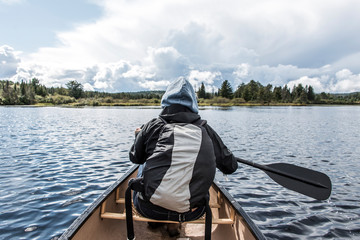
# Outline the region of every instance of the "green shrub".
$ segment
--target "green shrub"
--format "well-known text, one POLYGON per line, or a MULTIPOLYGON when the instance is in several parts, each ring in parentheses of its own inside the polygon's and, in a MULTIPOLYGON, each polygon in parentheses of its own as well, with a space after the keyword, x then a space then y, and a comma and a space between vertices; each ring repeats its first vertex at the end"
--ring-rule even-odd
POLYGON ((242 98, 235 98, 231 100, 231 103, 236 105, 237 104, 243 104, 247 102, 242 98))

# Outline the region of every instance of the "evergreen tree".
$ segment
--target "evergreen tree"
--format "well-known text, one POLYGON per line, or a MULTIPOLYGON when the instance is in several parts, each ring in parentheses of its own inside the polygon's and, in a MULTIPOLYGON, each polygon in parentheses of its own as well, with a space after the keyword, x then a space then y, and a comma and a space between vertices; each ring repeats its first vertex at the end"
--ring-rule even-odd
POLYGON ((3 98, 4 96, 3 103, 6 105, 14 105, 19 103, 17 94, 15 90, 15 84, 13 82, 7 81, 6 80, 5 86, 3 90, 3 98))
POLYGON ((25 95, 26 93, 26 85, 23 80, 22 80, 20 84, 20 92, 21 96, 25 95))
POLYGON ((329 99, 329 94, 324 93, 326 92, 321 92, 320 94, 320 98, 323 99, 329 99))
POLYGON ((305 90, 303 86, 301 85, 303 84, 298 84, 295 88, 295 99, 300 98, 305 90))
POLYGON ((310 101, 314 101, 315 99, 315 95, 314 90, 312 86, 308 86, 307 91, 307 99, 310 101))
POLYGON ((281 94, 282 100, 284 103, 288 103, 292 102, 292 97, 290 91, 290 90, 287 86, 286 84, 282 89, 281 94))
POLYGON ((55 93, 59 94, 60 95, 68 95, 68 90, 63 87, 59 87, 55 89, 55 93))
POLYGON ((268 102, 267 103, 271 102, 272 96, 272 86, 273 85, 269 84, 264 88, 263 98, 264 102, 268 102))
POLYGON ((307 90, 301 85, 303 84, 297 84, 299 85, 294 85, 293 89, 291 94, 293 98, 293 102, 302 103, 307 103, 307 90))
POLYGON ((308 102, 307 95, 306 91, 304 91, 306 90, 302 91, 299 98, 298 99, 299 102, 302 103, 307 103, 308 102))
POLYGON ((37 93, 39 84, 39 80, 37 78, 33 78, 31 81, 31 85, 33 90, 36 95, 37 93))
POLYGON ((233 96, 233 91, 231 86, 228 80, 225 80, 222 84, 221 88, 219 90, 219 95, 222 97, 231 99, 233 96))
POLYGON ((234 93, 234 98, 242 98, 244 97, 243 94, 244 96, 245 84, 243 83, 240 85, 239 85, 237 89, 234 93))
POLYGON ((252 80, 246 85, 247 93, 248 97, 247 95, 248 100, 247 100, 244 98, 246 101, 254 101, 258 99, 260 87, 263 86, 258 82, 254 82, 256 81, 252 80))
POLYGON ((200 87, 198 91, 198 98, 206 98, 206 93, 204 83, 202 82, 200 87))
POLYGON ((273 98, 275 102, 279 102, 282 100, 281 91, 282 93, 282 88, 280 87, 275 87, 273 91, 273 98))
POLYGON ((69 81, 66 85, 69 91, 69 95, 72 97, 76 98, 76 99, 80 98, 83 94, 83 88, 82 84, 76 81, 69 81))
POLYGON ((258 96, 257 98, 258 102, 262 103, 262 105, 265 101, 266 102, 264 98, 265 96, 265 89, 266 88, 263 87, 259 88, 258 92, 258 96))
POLYGON ((250 91, 250 89, 247 84, 246 87, 244 89, 243 93, 243 97, 246 102, 250 101, 252 97, 252 95, 250 91))

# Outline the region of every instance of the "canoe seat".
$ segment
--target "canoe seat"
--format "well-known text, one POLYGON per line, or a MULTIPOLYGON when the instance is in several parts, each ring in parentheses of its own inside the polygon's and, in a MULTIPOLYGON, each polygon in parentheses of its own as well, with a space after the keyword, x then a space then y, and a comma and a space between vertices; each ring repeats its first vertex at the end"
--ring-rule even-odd
MULTIPOLYGON (((125 192, 125 200, 117 197, 121 195, 116 193, 116 197, 115 201, 122 204, 124 201, 124 208, 121 207, 117 210, 123 209, 123 213, 111 212, 106 212, 106 200, 102 203, 101 210, 101 218, 126 220, 127 235, 127 239, 131 240, 135 239, 134 226, 133 222, 136 221, 157 222, 168 223, 177 223, 180 221, 160 220, 156 220, 144 217, 139 214, 135 209, 132 199, 132 192, 133 190, 138 192, 143 190, 143 186, 140 181, 142 180, 138 178, 136 179, 130 179, 127 188, 125 192)), ((230 213, 230 222, 229 219, 222 219, 218 218, 213 219, 213 215, 218 215, 219 211, 212 211, 208 200, 205 205, 205 218, 202 218, 191 221, 185 221, 188 223, 200 223, 205 225, 205 231, 204 236, 205 240, 211 240, 212 224, 234 224, 234 213, 230 213)), ((218 194, 217 200, 221 200, 219 193, 218 194)), ((215 203, 216 207, 221 206, 215 203)))
MULTIPOLYGON (((101 212, 101 218, 108 219, 126 220, 126 214, 125 207, 123 212, 121 213, 111 212, 107 212, 106 209, 106 201, 102 203, 101 212)), ((133 221, 152 222, 173 223, 178 223, 174 221, 159 220, 156 220, 148 218, 141 216, 141 214, 137 212, 137 211, 133 204, 132 208, 133 210, 133 221)), ((234 223, 234 219, 228 218, 218 218, 213 215, 212 219, 212 223, 215 224, 232 224, 234 223)), ((196 220, 186 222, 186 223, 199 224, 205 224, 205 218, 204 216, 196 220)), ((118 198, 116 201, 117 204, 125 204, 125 199, 123 198, 118 198)), ((216 203, 210 203, 210 208, 220 208, 220 204, 216 203)))

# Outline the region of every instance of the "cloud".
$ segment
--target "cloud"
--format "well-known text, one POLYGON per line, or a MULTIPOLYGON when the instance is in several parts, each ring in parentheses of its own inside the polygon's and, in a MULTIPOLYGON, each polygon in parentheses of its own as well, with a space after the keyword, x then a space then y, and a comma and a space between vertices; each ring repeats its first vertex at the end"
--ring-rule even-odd
POLYGON ((18 57, 18 53, 14 51, 12 47, 5 45, 4 46, 0 46, 0 78, 8 78, 16 74, 17 68, 20 62, 20 58, 18 57))
POLYGON ((316 92, 324 92, 341 93, 358 92, 360 89, 360 74, 353 74, 349 69, 344 69, 337 72, 333 75, 323 75, 319 77, 309 77, 305 76, 293 81, 289 81, 288 85, 291 89, 295 85, 302 84, 303 86, 310 85, 313 87, 316 92))
POLYGON ((166 89, 166 88, 170 83, 170 81, 163 80, 161 81, 155 81, 149 80, 147 81, 141 82, 139 83, 141 87, 145 88, 143 89, 155 90, 162 89, 166 89))
POLYGON ((353 74, 350 70, 346 69, 344 69, 336 73, 336 77, 334 83, 330 85, 330 91, 333 92, 355 92, 360 90, 360 74, 353 74))
POLYGON ((223 81, 222 75, 220 71, 215 72, 205 71, 193 70, 189 73, 188 78, 190 83, 194 86, 195 90, 197 90, 201 85, 203 83, 207 92, 212 92, 217 91, 218 88, 214 86, 214 84, 216 80, 221 81, 223 81))
POLYGON ((126 61, 119 61, 119 62, 104 64, 97 65, 92 68, 89 68, 86 70, 87 76, 83 81, 90 83, 92 87, 96 90, 106 91, 111 92, 132 90, 133 91, 144 90, 147 88, 144 86, 151 86, 145 84, 147 80, 152 81, 154 74, 146 67, 136 64, 132 64, 126 61))
POLYGON ((188 70, 189 64, 185 58, 178 52, 176 48, 172 47, 163 47, 159 48, 148 48, 148 57, 149 63, 148 61, 149 66, 153 66, 154 70, 159 78, 168 79, 174 79, 184 75, 188 70))
POLYGON ((194 86, 198 87, 203 81, 208 91, 218 88, 223 80, 229 80, 234 90, 240 83, 246 83, 253 79, 265 85, 270 84, 274 86, 299 83, 311 84, 317 92, 326 91, 336 92, 349 91, 359 91, 360 54, 358 46, 360 39, 360 25, 351 23, 360 21, 359 9, 360 2, 356 0, 332 1, 319 0, 315 2, 308 0, 293 2, 282 0, 267 1, 263 0, 243 1, 225 0, 218 4, 203 0, 195 1, 173 1, 157 0, 151 1, 93 0, 102 10, 102 16, 90 23, 77 24, 71 31, 56 31, 57 44, 50 47, 43 47, 34 52, 20 55, 16 55, 14 49, 7 50, 7 54, 13 51, 12 64, 9 58, 1 65, 0 77, 10 77, 15 80, 25 78, 38 77, 42 83, 50 85, 63 85, 70 80, 76 80, 82 83, 86 89, 111 92, 165 89, 168 83, 180 76, 187 76, 194 86))
POLYGON ((316 92, 349 92, 360 91, 360 74, 355 74, 348 69, 344 69, 337 71, 329 64, 320 68, 301 68, 291 65, 280 65, 273 67, 266 65, 251 65, 247 63, 243 63, 236 66, 221 65, 208 67, 208 70, 194 69, 190 62, 173 47, 159 48, 152 48, 148 49, 148 54, 143 62, 133 63, 124 60, 116 62, 97 64, 90 67, 78 69, 61 68, 34 64, 30 65, 23 64, 14 54, 8 54, 15 51, 10 47, 2 49, 7 49, 7 57, 14 60, 13 68, 9 68, 10 65, 6 64, 8 71, 8 76, 14 74, 11 80, 16 81, 27 80, 35 77, 40 79, 41 83, 50 86, 64 86, 68 81, 75 80, 83 84, 86 90, 114 92, 125 91, 156 90, 164 90, 170 82, 180 76, 186 76, 197 90, 203 82, 207 92, 217 91, 218 88, 225 79, 229 79, 234 90, 242 83, 247 83, 251 80, 259 81, 264 85, 271 84, 274 86, 283 86, 286 84, 290 87, 296 84, 309 85, 313 86, 316 92))
POLYGON ((329 89, 326 89, 325 83, 329 81, 329 76, 313 77, 313 78, 306 76, 305 76, 295 80, 291 81, 286 85, 291 89, 296 85, 302 84, 302 86, 311 86, 313 87, 315 92, 327 92, 325 91, 329 89))
POLYGON ((296 66, 292 65, 280 65, 272 67, 268 65, 253 66, 249 64, 244 63, 237 66, 233 73, 236 83, 239 84, 243 82, 248 82, 251 80, 259 81, 260 78, 263 84, 281 85, 285 85, 289 82, 305 76, 316 76, 328 74, 331 74, 332 70, 329 65, 318 68, 300 68, 296 66))
POLYGON ((291 88, 295 85, 302 84, 303 86, 310 85, 314 88, 315 92, 322 92, 343 93, 360 91, 360 74, 354 74, 348 69, 344 69, 337 71, 332 66, 328 65, 318 68, 301 68, 291 65, 279 65, 275 67, 271 67, 266 65, 258 66, 252 66, 248 64, 241 64, 236 67, 233 73, 235 80, 236 86, 242 83, 246 83, 251 80, 260 81, 263 85, 270 84, 274 86, 282 86, 286 85, 291 88))

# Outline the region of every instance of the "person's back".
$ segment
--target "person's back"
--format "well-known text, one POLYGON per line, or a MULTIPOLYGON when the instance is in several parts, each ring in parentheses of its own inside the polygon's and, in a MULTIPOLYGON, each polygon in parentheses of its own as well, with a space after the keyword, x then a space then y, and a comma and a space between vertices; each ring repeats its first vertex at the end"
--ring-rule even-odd
POLYGON ((143 164, 139 171, 139 177, 143 177, 144 192, 135 194, 134 203, 138 211, 144 216, 158 220, 189 221, 201 217, 204 213, 209 189, 214 178, 216 166, 224 173, 233 173, 237 168, 237 163, 234 157, 222 142, 219 136, 198 115, 198 107, 195 93, 191 85, 186 79, 180 78, 169 86, 162 99, 163 110, 158 118, 152 120, 136 131, 136 139, 130 151, 130 160, 135 163, 143 164))

